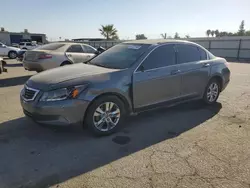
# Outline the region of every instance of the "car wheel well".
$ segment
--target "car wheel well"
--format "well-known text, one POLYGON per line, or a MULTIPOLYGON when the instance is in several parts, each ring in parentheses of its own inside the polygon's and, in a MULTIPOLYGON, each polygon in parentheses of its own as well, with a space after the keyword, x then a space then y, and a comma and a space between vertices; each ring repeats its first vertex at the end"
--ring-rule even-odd
POLYGON ((220 91, 221 92, 223 84, 223 81, 221 77, 219 76, 213 76, 210 80, 214 79, 218 81, 219 85, 220 91))
POLYGON ((62 66, 72 64, 70 61, 66 61, 62 62, 60 66, 62 66))
POLYGON ((126 98, 120 94, 112 92, 108 92, 108 93, 101 94, 96 97, 91 101, 86 110, 86 112, 84 115, 83 120, 83 125, 85 120, 86 114, 87 112, 88 113, 89 108, 94 102, 95 101, 100 98, 107 96, 114 96, 121 100, 124 104, 125 105, 125 109, 127 113, 130 111, 130 106, 126 98))

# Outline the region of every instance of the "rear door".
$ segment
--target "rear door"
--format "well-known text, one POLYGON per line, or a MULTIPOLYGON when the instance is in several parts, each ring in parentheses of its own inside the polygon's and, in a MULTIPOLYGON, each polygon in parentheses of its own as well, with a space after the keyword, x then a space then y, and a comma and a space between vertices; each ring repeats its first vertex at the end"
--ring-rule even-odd
POLYGON ((173 99, 177 99, 180 95, 180 90, 181 78, 179 74, 179 68, 176 62, 176 57, 175 50, 173 45, 168 44, 168 45, 159 46, 150 53, 138 68, 135 72, 133 76, 133 102, 135 108, 139 108, 148 106, 172 100, 173 99))
POLYGON ((179 65, 179 69, 181 73, 181 96, 184 97, 194 97, 198 96, 203 93, 204 90, 208 80, 210 72, 210 66, 206 51, 205 51, 201 48, 195 45, 189 44, 178 44, 176 45, 177 55, 177 61, 179 65))
POLYGON ((74 44, 70 46, 66 51, 66 56, 74 63, 80 63, 86 61, 86 57, 82 47, 80 44, 74 44))

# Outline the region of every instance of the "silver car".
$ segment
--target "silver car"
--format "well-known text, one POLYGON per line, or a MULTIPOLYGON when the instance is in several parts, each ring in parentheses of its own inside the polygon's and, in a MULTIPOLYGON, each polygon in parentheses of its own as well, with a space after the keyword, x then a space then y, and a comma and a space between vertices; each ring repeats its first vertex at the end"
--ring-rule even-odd
POLYGON ((215 103, 220 93, 228 85, 230 78, 230 73, 226 59, 216 57, 199 45, 191 42, 170 40, 140 40, 138 41, 131 41, 119 44, 109 49, 91 60, 85 64, 78 64, 67 67, 62 67, 40 73, 30 78, 26 83, 21 93, 20 98, 24 113, 38 123, 56 125, 86 124, 93 133, 100 135, 106 135, 112 133, 118 129, 125 119, 126 115, 140 112, 164 105, 169 105, 178 104, 182 102, 202 99, 206 104, 211 104, 215 103))
POLYGON ((72 43, 53 43, 45 45, 44 45, 33 50, 27 51, 24 56, 23 63, 24 68, 27 70, 40 72, 45 70, 75 63, 80 63, 86 61, 90 59, 98 53, 96 49, 86 44, 72 43))

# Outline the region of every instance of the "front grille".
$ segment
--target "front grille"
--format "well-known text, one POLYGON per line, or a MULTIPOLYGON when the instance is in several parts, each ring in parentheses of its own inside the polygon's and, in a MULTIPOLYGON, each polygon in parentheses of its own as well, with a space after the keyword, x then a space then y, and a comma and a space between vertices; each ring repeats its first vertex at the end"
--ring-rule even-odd
POLYGON ((23 98, 27 101, 31 101, 34 100, 36 96, 39 92, 40 91, 32 88, 30 88, 26 86, 24 88, 23 98))

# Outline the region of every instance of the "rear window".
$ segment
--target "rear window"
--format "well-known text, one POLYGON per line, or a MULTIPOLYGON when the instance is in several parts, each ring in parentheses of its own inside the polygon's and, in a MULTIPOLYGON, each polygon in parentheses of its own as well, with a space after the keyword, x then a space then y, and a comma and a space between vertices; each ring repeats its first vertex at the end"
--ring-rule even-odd
POLYGON ((51 43, 53 44, 47 44, 42 46, 36 49, 43 50, 56 50, 64 46, 66 44, 57 44, 59 43, 55 44, 51 43))
POLYGON ((19 43, 19 45, 24 45, 24 43, 19 43))

